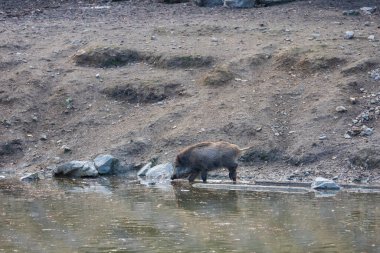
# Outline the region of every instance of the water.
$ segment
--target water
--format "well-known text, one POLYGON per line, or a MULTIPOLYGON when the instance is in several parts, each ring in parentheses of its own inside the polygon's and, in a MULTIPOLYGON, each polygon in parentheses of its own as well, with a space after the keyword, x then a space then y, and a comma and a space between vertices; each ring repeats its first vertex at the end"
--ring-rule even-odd
POLYGON ((199 252, 258 252, 380 252, 380 194, 366 194, 342 192, 332 197, 317 197, 312 193, 300 194, 215 190, 195 188, 184 183, 174 186, 159 186, 149 187, 119 179, 105 178, 98 180, 83 180, 75 181, 59 180, 45 181, 28 187, 28 190, 12 191, 0 190, 0 252, 199 252))

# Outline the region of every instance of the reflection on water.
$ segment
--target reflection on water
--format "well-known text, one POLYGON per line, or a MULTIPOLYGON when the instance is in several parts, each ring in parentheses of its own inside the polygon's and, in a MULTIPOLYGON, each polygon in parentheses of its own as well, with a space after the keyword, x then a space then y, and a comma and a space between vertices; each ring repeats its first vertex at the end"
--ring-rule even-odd
POLYGON ((186 183, 163 187, 148 187, 118 179, 59 181, 42 182, 32 187, 39 193, 40 189, 55 188, 48 194, 33 194, 33 191, 16 194, 12 192, 0 190, 0 252, 165 252, 380 252, 380 194, 363 194, 342 192, 333 197, 316 198, 313 193, 299 194, 212 190, 193 188, 186 183))

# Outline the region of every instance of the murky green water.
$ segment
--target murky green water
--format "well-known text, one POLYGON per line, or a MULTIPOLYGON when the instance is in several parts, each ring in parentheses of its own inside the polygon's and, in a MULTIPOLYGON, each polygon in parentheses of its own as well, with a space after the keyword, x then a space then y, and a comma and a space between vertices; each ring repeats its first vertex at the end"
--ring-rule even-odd
POLYGON ((0 189, 0 252, 198 252, 380 252, 380 194, 363 194, 342 192, 333 197, 318 198, 311 193, 305 194, 295 194, 214 190, 190 188, 187 184, 172 186, 151 188, 134 183, 126 183, 124 179, 79 180, 76 184, 69 181, 49 181, 32 186, 32 192, 8 192, 0 189))

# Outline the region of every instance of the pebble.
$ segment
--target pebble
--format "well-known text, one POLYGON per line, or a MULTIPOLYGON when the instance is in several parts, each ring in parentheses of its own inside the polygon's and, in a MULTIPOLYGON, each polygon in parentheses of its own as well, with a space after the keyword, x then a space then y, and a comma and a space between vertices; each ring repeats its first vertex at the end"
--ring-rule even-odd
POLYGON ((353 39, 354 37, 354 32, 352 31, 346 31, 344 37, 346 39, 353 39))
POLYGON ((352 104, 356 104, 357 102, 356 98, 354 97, 350 97, 350 101, 352 104))
POLYGON ((374 7, 363 7, 359 9, 364 13, 364 14, 369 15, 373 14, 376 10, 378 8, 374 7))
POLYGON ((338 112, 342 113, 347 111, 347 109, 343 106, 338 106, 338 108, 337 106, 335 110, 338 112))
POLYGON ((369 73, 371 78, 375 80, 375 81, 379 81, 380 79, 380 68, 376 68, 378 69, 375 69, 370 72, 369 73))
POLYGON ((40 180, 39 174, 37 173, 32 173, 28 174, 20 178, 20 181, 25 182, 29 182, 36 181, 40 180))
POLYGON ((98 72, 96 75, 96 78, 100 78, 100 74, 98 72))
POLYGON ((64 153, 68 153, 72 151, 71 148, 66 145, 64 145, 60 148, 63 149, 64 153))
POLYGON ((375 36, 374 35, 370 35, 369 37, 368 35, 368 40, 371 41, 375 41, 375 36))
POLYGON ((364 124, 361 129, 361 131, 360 135, 363 136, 369 136, 373 134, 373 129, 366 126, 364 124))
POLYGON ((47 140, 47 135, 46 134, 41 134, 40 139, 40 140, 45 141, 47 140))
POLYGON ((219 41, 216 37, 212 37, 211 42, 218 42, 219 41))
POLYGON ((345 133, 344 136, 345 139, 351 139, 352 138, 351 135, 350 135, 347 133, 345 133))
POLYGON ((360 14, 359 11, 355 10, 345 10, 347 11, 343 11, 343 15, 350 16, 356 16, 360 14))
POLYGON ((319 140, 326 140, 327 138, 327 136, 325 135, 320 135, 319 138, 319 140))

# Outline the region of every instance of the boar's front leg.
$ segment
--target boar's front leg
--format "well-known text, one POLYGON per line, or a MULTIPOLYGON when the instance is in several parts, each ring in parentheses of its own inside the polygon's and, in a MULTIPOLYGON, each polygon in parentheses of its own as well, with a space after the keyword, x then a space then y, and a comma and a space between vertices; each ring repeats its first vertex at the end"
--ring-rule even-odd
POLYGON ((207 169, 202 169, 201 172, 201 176, 203 183, 206 183, 207 181, 207 169))
POLYGON ((191 182, 194 182, 195 178, 199 175, 199 171, 193 171, 190 175, 188 179, 190 183, 191 182))

